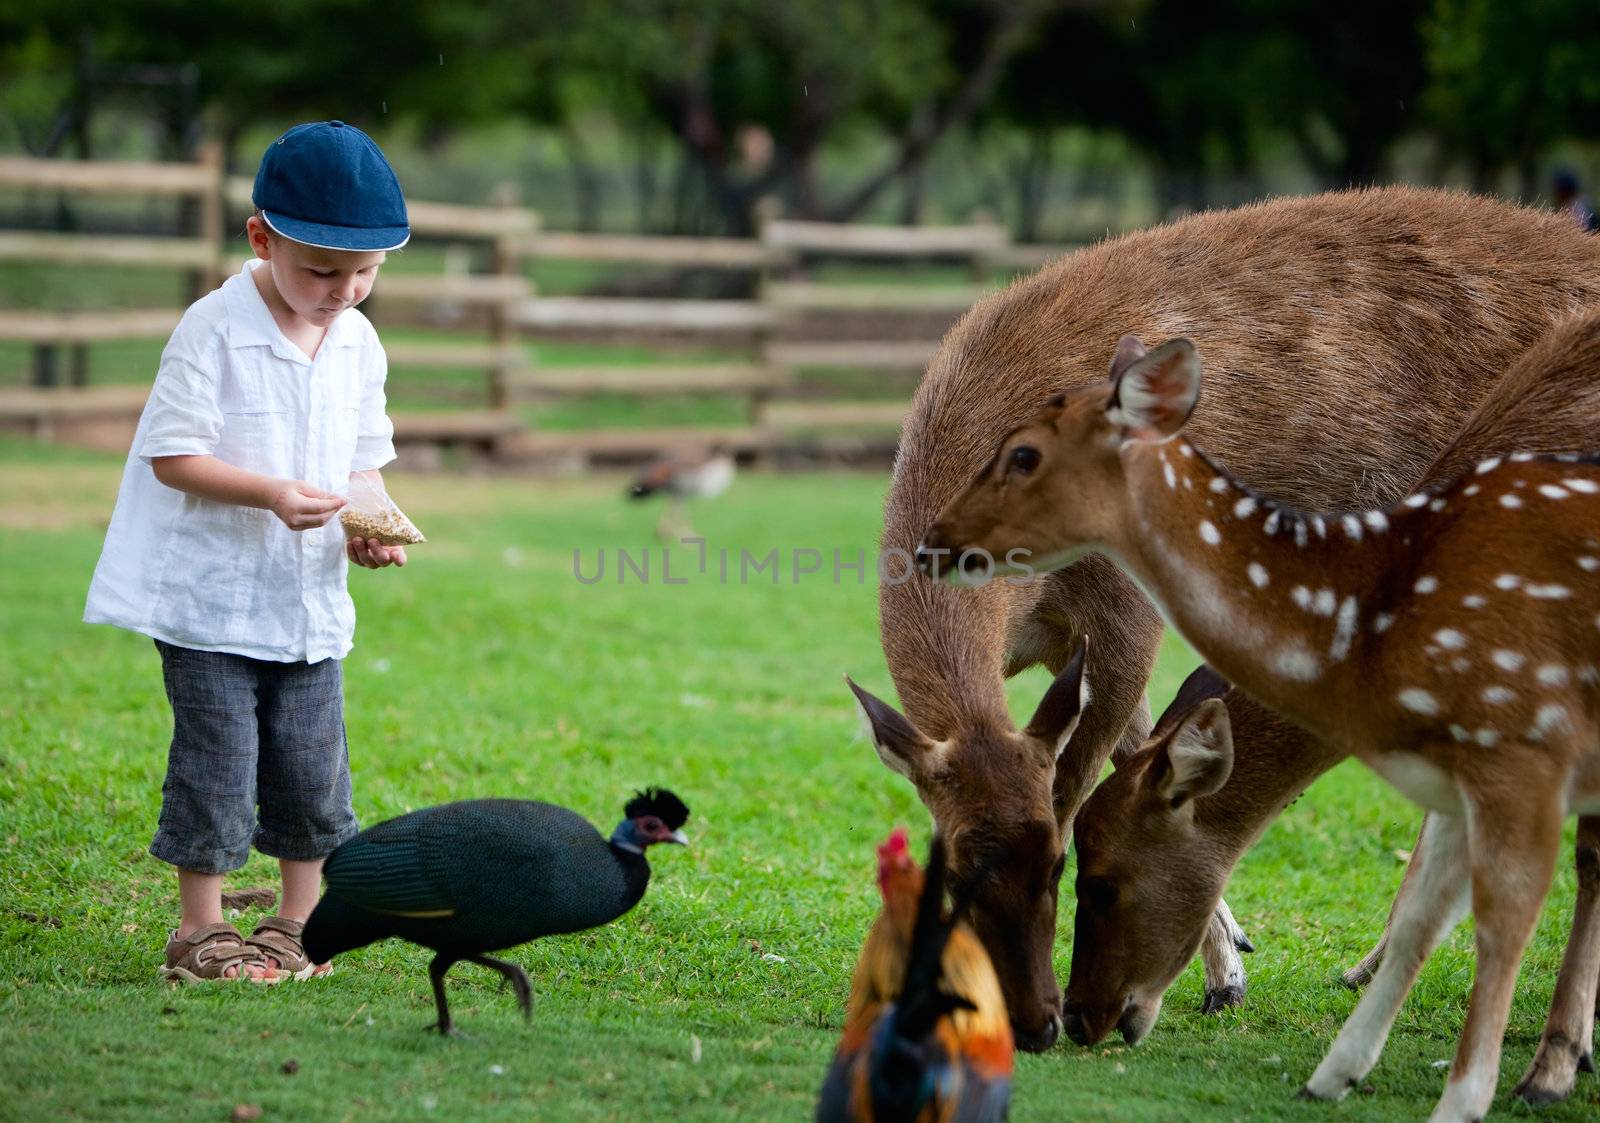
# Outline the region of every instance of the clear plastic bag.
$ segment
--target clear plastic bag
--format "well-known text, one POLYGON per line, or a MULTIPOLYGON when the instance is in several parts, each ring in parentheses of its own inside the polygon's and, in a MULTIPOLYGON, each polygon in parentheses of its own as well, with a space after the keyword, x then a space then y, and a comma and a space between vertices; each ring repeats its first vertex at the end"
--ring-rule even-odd
POLYGON ((374 539, 386 546, 406 545, 425 542, 425 537, 391 499, 382 484, 362 475, 355 475, 351 479, 347 495, 348 503, 340 512, 340 519, 346 538, 374 539))

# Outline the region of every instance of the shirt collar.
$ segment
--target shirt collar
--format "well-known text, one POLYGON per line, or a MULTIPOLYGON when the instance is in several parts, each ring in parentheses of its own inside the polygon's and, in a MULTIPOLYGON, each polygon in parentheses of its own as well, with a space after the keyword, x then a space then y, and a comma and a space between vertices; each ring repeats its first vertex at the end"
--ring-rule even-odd
MULTIPOLYGON (((312 361, 286 337, 275 321, 254 280, 253 272, 266 264, 260 259, 246 260, 239 273, 224 283, 223 291, 229 316, 228 338, 231 349, 261 346, 269 347, 279 359, 308 366, 312 361)), ((350 317, 340 314, 330 325, 319 350, 356 345, 359 341, 357 334, 351 330, 350 317)))

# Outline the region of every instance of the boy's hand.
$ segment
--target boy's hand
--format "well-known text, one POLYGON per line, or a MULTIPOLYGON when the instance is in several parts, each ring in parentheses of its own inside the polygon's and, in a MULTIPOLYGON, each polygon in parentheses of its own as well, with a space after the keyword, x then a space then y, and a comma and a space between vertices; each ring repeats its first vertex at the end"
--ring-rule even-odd
POLYGON ((347 555, 351 562, 367 568, 376 569, 391 565, 402 566, 406 565, 406 554, 403 546, 385 546, 376 539, 366 538, 351 538, 346 541, 347 555))
POLYGON ((282 487, 274 494, 268 509, 291 530, 298 532, 325 525, 347 502, 343 497, 323 490, 303 481, 284 481, 282 487))

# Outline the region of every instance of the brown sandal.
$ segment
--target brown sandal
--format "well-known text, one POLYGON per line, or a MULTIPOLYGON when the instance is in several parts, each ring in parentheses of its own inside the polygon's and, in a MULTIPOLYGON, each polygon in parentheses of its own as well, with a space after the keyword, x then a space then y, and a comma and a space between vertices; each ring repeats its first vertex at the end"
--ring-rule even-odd
POLYGON ((276 961, 279 975, 298 980, 324 976, 332 971, 332 963, 313 964, 307 956, 301 939, 305 923, 274 915, 261 918, 246 943, 270 961, 276 961))
POLYGON ((158 972, 163 980, 185 984, 215 981, 248 981, 262 986, 279 982, 281 977, 272 970, 260 950, 249 945, 241 934, 229 923, 217 923, 200 928, 183 939, 177 938, 175 930, 165 947, 165 964, 158 972), (246 968, 252 966, 264 969, 264 975, 247 974, 246 968), (229 968, 237 969, 233 977, 226 975, 229 968))

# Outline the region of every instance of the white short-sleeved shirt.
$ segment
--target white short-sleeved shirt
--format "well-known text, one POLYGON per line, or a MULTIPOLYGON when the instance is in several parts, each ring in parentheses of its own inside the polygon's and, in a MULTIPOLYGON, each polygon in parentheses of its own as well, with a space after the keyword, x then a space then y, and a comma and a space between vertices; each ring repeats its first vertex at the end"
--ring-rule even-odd
POLYGON ((343 533, 337 518, 320 528, 294 533, 267 510, 211 501, 165 486, 153 475, 152 458, 206 453, 250 471, 343 491, 352 472, 378 469, 394 458, 393 429, 385 411, 386 356, 368 319, 354 308, 335 318, 313 360, 279 330, 251 275, 260 262, 254 261, 188 309, 169 341, 134 438, 100 560, 90 586, 84 621, 113 624, 185 647, 234 653, 266 660, 315 662, 349 653, 356 618, 348 589, 343 533))

